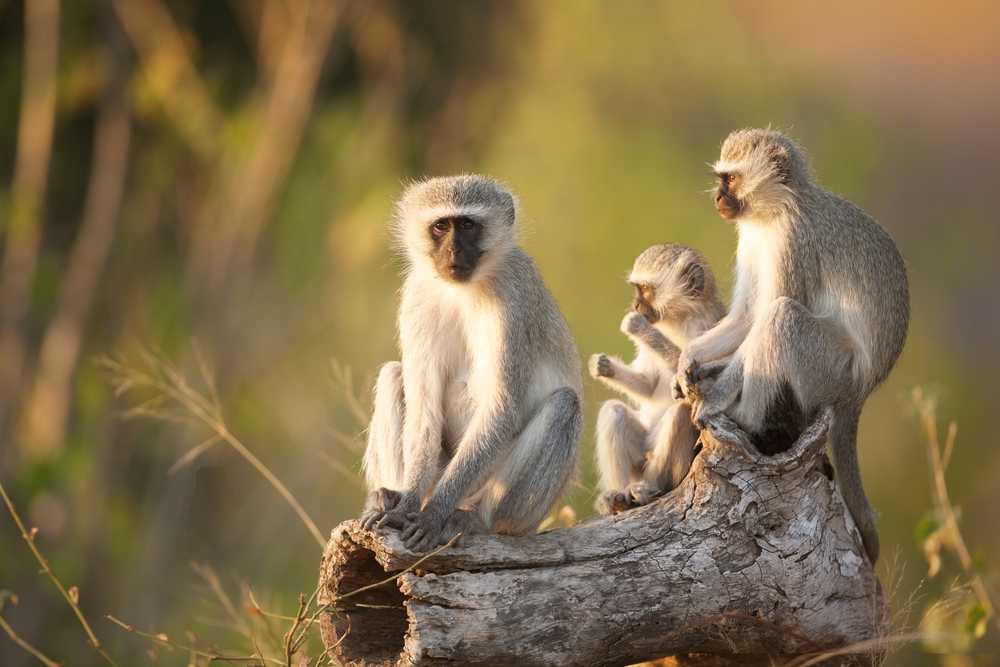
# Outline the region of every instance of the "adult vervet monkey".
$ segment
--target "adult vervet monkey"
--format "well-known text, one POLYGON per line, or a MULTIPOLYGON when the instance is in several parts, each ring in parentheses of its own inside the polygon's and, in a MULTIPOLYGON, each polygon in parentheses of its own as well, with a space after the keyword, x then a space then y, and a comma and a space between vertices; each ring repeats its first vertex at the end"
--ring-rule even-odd
POLYGON ((407 262, 397 322, 401 360, 383 365, 376 384, 374 412, 363 464, 370 493, 361 521, 366 528, 387 527, 401 529, 406 547, 425 552, 461 533, 484 531, 521 535, 534 531, 575 474, 583 422, 580 360, 570 331, 530 257, 515 244, 515 198, 496 182, 480 176, 464 175, 427 180, 410 186, 396 206, 395 239, 407 262))
POLYGON ((596 507, 603 516, 648 503, 654 498, 676 487, 689 471, 699 430, 691 423, 691 403, 677 401, 671 392, 680 348, 712 326, 725 314, 714 275, 705 257, 695 249, 681 244, 659 244, 649 248, 638 256, 627 280, 636 290, 632 311, 625 316, 620 329, 636 344, 636 357, 630 364, 603 354, 594 354, 589 361, 591 374, 627 397, 633 406, 613 399, 603 403, 598 416, 596 450, 601 492, 596 507))
POLYGON ((792 139, 771 130, 747 129, 734 132, 726 140, 713 170, 719 179, 714 202, 723 217, 736 223, 739 235, 734 299, 728 316, 681 351, 677 381, 677 393, 696 396, 694 416, 698 424, 723 411, 750 434, 766 428, 766 416, 778 397, 789 390, 805 414, 827 404, 834 408, 829 437, 843 494, 873 564, 880 554, 874 514, 863 489, 856 448, 859 417, 868 395, 885 380, 904 347, 910 312, 906 265, 887 231, 861 209, 817 186, 802 149, 792 139), (699 381, 703 377, 721 369, 716 379, 699 381))

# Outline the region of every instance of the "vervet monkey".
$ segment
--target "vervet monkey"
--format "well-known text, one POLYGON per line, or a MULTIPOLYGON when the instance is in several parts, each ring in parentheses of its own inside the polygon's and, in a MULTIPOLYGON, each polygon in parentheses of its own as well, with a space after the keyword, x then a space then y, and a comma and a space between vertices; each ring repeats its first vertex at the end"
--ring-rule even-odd
POLYGON ((868 395, 885 380, 902 351, 907 333, 910 307, 906 268, 898 248, 886 230, 859 208, 819 187, 800 147, 788 137, 770 130, 747 129, 734 132, 726 140, 713 170, 719 179, 714 202, 723 217, 736 223, 739 235, 734 299, 727 317, 682 350, 677 379, 678 393, 695 395, 695 420, 703 425, 710 416, 724 412, 750 434, 766 428, 766 416, 780 394, 788 391, 806 414, 825 404, 834 408, 829 437, 842 492, 873 564, 880 554, 874 514, 863 489, 856 448, 859 417, 868 395), (722 370, 716 379, 699 383, 708 370, 722 370))
POLYGON ((472 174, 426 180, 410 186, 396 206, 395 238, 406 263, 397 323, 401 361, 384 364, 376 383, 374 409, 363 465, 370 494, 361 518, 365 528, 397 527, 407 548, 425 552, 461 533, 486 531, 522 536, 535 530, 575 474, 583 422, 581 365, 572 335, 530 257, 515 244, 515 198, 495 181, 472 174))
POLYGON ((714 325, 725 313, 715 278, 706 259, 694 248, 678 244, 660 244, 648 248, 637 258, 627 281, 636 289, 633 309, 623 320, 621 329, 636 345, 636 356, 630 365, 601 353, 590 357, 590 373, 627 397, 633 408, 618 400, 605 401, 598 415, 596 449, 601 493, 595 506, 603 516, 647 503, 678 485, 690 468, 699 431, 691 421, 691 404, 674 400, 672 388, 680 348, 714 325))

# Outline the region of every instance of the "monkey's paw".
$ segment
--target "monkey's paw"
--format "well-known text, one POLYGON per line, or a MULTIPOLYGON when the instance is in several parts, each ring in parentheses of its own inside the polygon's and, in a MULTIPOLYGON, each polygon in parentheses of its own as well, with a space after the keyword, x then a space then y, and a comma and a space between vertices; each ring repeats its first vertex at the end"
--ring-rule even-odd
POLYGON ((407 549, 416 552, 427 552, 441 544, 444 533, 442 522, 433 514, 426 511, 410 512, 406 517, 407 523, 406 527, 402 530, 401 537, 407 549))
POLYGON ((611 359, 602 353, 598 353, 591 356, 589 360, 589 369, 592 377, 597 378, 601 377, 610 378, 614 377, 614 372, 611 359))
POLYGON ((645 480, 641 480, 630 485, 625 494, 630 497, 631 506, 636 507, 648 504, 654 499, 664 494, 664 490, 660 487, 645 480))
POLYGON ((694 401, 692 411, 692 422, 700 429, 705 429, 709 420, 713 417, 723 412, 722 406, 713 401, 703 399, 694 401))
POLYGON ((367 530, 374 530, 375 528, 388 527, 401 528, 405 523, 405 513, 398 513, 398 516, 389 516, 398 506, 402 498, 402 492, 382 487, 371 492, 367 497, 365 507, 359 519, 363 527, 367 530))
POLYGON ((402 497, 402 492, 382 487, 371 492, 366 499, 366 511, 375 509, 382 510, 391 510, 397 507, 402 497))
POLYGON ((646 317, 635 311, 630 311, 624 318, 621 324, 621 332, 627 335, 634 337, 653 328, 646 317))
POLYGON ((491 528, 484 521, 479 512, 473 509, 465 509, 461 508, 454 511, 446 523, 440 539, 441 543, 446 543, 455 537, 460 535, 455 544, 460 547, 465 545, 465 538, 470 535, 492 532, 491 528))
POLYGON ((601 494, 596 503, 595 507, 602 516, 609 516, 629 509, 633 506, 630 501, 630 497, 627 492, 615 491, 609 491, 601 494))
POLYGON ((389 528, 400 529, 404 528, 408 522, 408 512, 404 509, 385 510, 379 509, 368 509, 363 512, 360 518, 361 525, 367 530, 372 530, 389 528))

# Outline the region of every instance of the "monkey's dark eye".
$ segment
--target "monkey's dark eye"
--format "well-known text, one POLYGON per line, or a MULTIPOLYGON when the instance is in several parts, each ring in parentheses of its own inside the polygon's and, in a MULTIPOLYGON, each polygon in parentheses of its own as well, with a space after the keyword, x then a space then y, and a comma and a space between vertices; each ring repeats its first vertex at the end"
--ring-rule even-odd
POLYGON ((475 227, 475 223, 471 220, 464 220, 461 225, 462 229, 469 230, 474 228, 475 227))
POLYGON ((433 226, 436 231, 444 232, 448 230, 449 226, 448 222, 444 220, 439 220, 433 226))
POLYGON ((731 183, 735 182, 737 180, 737 176, 734 174, 728 174, 727 177, 728 182, 731 183))

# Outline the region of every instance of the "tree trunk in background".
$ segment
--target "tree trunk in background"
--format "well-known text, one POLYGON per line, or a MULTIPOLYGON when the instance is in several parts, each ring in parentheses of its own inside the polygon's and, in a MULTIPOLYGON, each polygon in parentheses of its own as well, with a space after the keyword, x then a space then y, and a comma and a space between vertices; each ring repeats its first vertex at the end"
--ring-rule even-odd
POLYGON ((31 459, 50 459, 62 453, 71 411, 75 374, 83 345, 84 337, 115 235, 128 169, 131 138, 131 110, 128 94, 128 57, 123 36, 118 35, 119 26, 106 26, 107 42, 114 46, 107 57, 110 81, 107 85, 95 125, 93 154, 86 198, 79 230, 61 281, 55 312, 45 331, 33 382, 27 394, 17 435, 22 451, 31 451, 31 459))
POLYGON ((821 652, 871 642, 853 650, 877 651, 890 629, 890 609, 824 455, 830 412, 825 411, 789 451, 770 458, 759 455, 730 420, 718 417, 702 435, 703 448, 681 486, 657 502, 624 513, 525 538, 491 535, 471 536, 464 547, 447 549, 391 583, 338 602, 339 597, 412 566, 420 557, 403 548, 397 531, 365 532, 355 520, 335 528, 320 567, 320 604, 335 603, 322 617, 322 636, 334 655, 347 665, 627 665, 674 654, 705 653, 788 653, 821 652))
POLYGON ((24 4, 24 65, 16 155, 8 219, 6 223, 0 278, 0 443, 7 441, 20 396, 27 346, 24 324, 31 305, 31 292, 36 270, 41 234, 41 219, 50 163, 56 110, 60 0, 27 0, 24 4))

